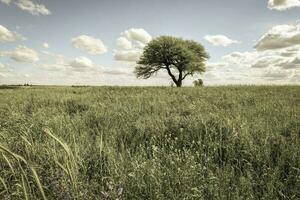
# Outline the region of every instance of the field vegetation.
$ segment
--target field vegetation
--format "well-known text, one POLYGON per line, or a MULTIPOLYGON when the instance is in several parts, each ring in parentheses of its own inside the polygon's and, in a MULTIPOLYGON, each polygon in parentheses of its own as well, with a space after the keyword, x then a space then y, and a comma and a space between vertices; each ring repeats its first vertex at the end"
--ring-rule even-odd
POLYGON ((90 200, 101 199, 151 199, 182 200, 201 199, 205 200, 262 199, 266 200, 275 199, 300 200, 300 86, 243 86, 178 88, 156 87, 29 87, 5 87, 0 90, 0 200, 22 200, 49 199, 57 200, 80 199, 90 200))

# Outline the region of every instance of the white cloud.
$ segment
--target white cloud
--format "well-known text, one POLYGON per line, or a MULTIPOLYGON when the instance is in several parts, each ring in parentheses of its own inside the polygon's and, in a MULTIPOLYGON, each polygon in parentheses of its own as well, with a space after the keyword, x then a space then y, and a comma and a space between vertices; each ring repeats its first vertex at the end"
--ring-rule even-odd
POLYGON ((300 69, 300 56, 299 56, 297 57, 296 57, 289 62, 285 63, 283 66, 283 68, 288 69, 300 69))
POLYGON ((228 46, 232 44, 238 44, 242 42, 231 39, 226 36, 222 35, 207 35, 203 38, 214 46, 224 46, 224 47, 228 46))
POLYGON ((208 72, 204 74, 204 81, 208 84, 280 84, 297 83, 298 77, 294 75, 300 72, 300 45, 288 48, 263 51, 259 51, 255 50, 246 52, 234 52, 230 54, 223 56, 220 61, 213 63, 208 63, 208 72))
POLYGON ((70 62, 69 61, 69 66, 72 67, 73 70, 78 71, 83 71, 89 69, 91 69, 95 67, 94 63, 89 59, 85 57, 79 57, 77 58, 76 58, 70 62))
POLYGON ((42 51, 42 54, 41 59, 43 63, 41 64, 37 64, 35 65, 41 69, 43 69, 49 71, 55 71, 76 72, 82 72, 91 71, 98 72, 101 70, 101 66, 99 66, 95 64, 88 58, 83 56, 75 58, 70 59, 65 57, 65 56, 58 54, 51 53, 47 51, 42 51))
POLYGON ((133 62, 134 62, 138 61, 141 55, 142 55, 143 49, 147 43, 151 41, 152 39, 151 35, 148 33, 143 29, 132 28, 125 31, 121 33, 121 35, 117 40, 117 48, 114 52, 114 59, 118 61, 133 62))
POLYGON ((65 56, 58 54, 51 53, 47 51, 42 51, 42 57, 41 55, 42 63, 43 64, 36 64, 36 66, 42 69, 49 71, 70 71, 68 72, 75 71, 83 71, 92 70, 96 69, 96 65, 88 58, 83 56, 72 59, 69 59, 65 58, 65 56))
POLYGON ((48 43, 45 42, 45 44, 44 42, 42 46, 46 49, 48 49, 50 47, 48 43))
POLYGON ((219 61, 221 62, 207 62, 206 65, 206 72, 208 72, 216 69, 222 67, 226 67, 227 65, 227 63, 223 61, 219 61))
POLYGON ((269 0, 268 5, 269 9, 273 9, 281 11, 295 7, 300 7, 300 0, 269 0))
POLYGON ((41 4, 34 4, 32 1, 28 0, 20 0, 15 4, 21 9, 27 11, 33 15, 50 15, 51 13, 46 7, 45 5, 41 4))
POLYGON ((251 65, 251 67, 256 68, 264 68, 269 67, 280 66, 286 62, 287 61, 286 58, 276 55, 273 55, 269 56, 264 56, 258 59, 259 60, 254 60, 254 64, 251 65))
POLYGON ((152 40, 152 38, 150 34, 143 29, 141 28, 133 28, 128 30, 127 30, 123 33, 121 34, 123 35, 130 40, 135 41, 142 42, 140 43, 146 44, 152 40))
POLYGON ((120 61, 134 62, 138 61, 141 55, 142 55, 142 51, 138 49, 135 49, 131 50, 119 50, 115 51, 114 56, 115 60, 120 61))
POLYGON ((296 45, 300 45, 300 22, 297 22, 293 24, 287 24, 275 26, 272 28, 265 34, 260 39, 255 46, 256 49, 260 51, 267 50, 271 50, 284 48, 291 47, 296 45))
POLYGON ((3 42, 14 42, 18 40, 23 40, 26 39, 19 34, 14 32, 13 32, 9 30, 5 27, 1 25, 0 26, 0 43, 3 42))
POLYGON ((278 68, 269 68, 263 71, 262 75, 260 76, 263 77, 264 79, 271 80, 285 80, 291 78, 293 76, 293 72, 290 72, 286 70, 281 70, 283 69, 276 67, 278 68))
POLYGON ((121 36, 123 37, 119 37, 117 40, 117 47, 120 49, 132 49, 133 47, 133 46, 132 42, 125 37, 121 36))
POLYGON ((299 46, 292 46, 294 47, 282 49, 282 51, 280 55, 284 57, 293 57, 298 55, 296 54, 298 54, 300 50, 299 46))
POLYGON ((88 73, 100 75, 118 76, 120 75, 133 76, 133 72, 132 74, 133 69, 129 67, 124 68, 122 67, 104 67, 100 65, 98 65, 92 62, 89 58, 85 57, 79 57, 72 59, 70 59, 66 58, 62 55, 51 53, 47 51, 42 51, 41 61, 42 59, 43 63, 44 64, 38 64, 37 62, 36 66, 40 69, 45 70, 52 73, 58 72, 65 73, 65 76, 70 76, 75 73, 79 73, 84 74, 88 73))
POLYGON ((30 0, 2 0, 0 1, 8 5, 12 2, 15 2, 15 5, 22 10, 26 11, 33 15, 50 15, 51 13, 45 5, 41 4, 36 4, 30 0))
POLYGON ((74 47, 81 50, 86 52, 90 54, 102 54, 107 52, 107 48, 100 39, 97 39, 90 36, 84 35, 82 35, 71 39, 71 42, 73 46, 74 47))
POLYGON ((294 74, 290 79, 291 83, 298 83, 299 85, 300 81, 300 70, 299 72, 294 74))
POLYGON ((51 63, 53 64, 43 64, 37 65, 39 68, 47 71, 58 72, 66 72, 66 76, 68 75, 72 75, 73 72, 87 73, 98 74, 104 74, 116 76, 121 75, 133 76, 132 70, 131 70, 127 68, 104 67, 96 65, 94 63, 90 63, 82 60, 79 60, 83 58, 79 57, 72 60, 65 64, 51 63))
POLYGON ((162 77, 154 77, 153 79, 143 80, 136 79, 133 73, 134 68, 133 66, 119 67, 113 66, 109 67, 105 67, 92 62, 90 59, 84 57, 72 58, 71 59, 67 58, 62 55, 53 53, 46 51, 41 51, 40 55, 40 61, 33 64, 37 69, 26 74, 17 71, 7 72, 0 71, 0 84, 22 84, 26 83, 38 85, 38 84, 47 85, 121 85, 125 86, 148 85, 148 86, 153 85, 169 85, 170 81, 166 76, 162 77))
POLYGON ((293 50, 293 54, 287 54, 285 53, 290 51, 290 49, 276 50, 263 51, 259 51, 253 50, 254 51, 239 53, 241 52, 234 52, 228 55, 222 57, 222 61, 227 63, 226 66, 235 66, 233 65, 241 66, 245 68, 255 68, 259 69, 264 68, 269 68, 278 67, 282 69, 292 69, 299 68, 300 70, 300 46, 296 46, 298 47, 298 51, 293 50))
POLYGON ((13 51, 11 51, 1 52, 1 56, 7 56, 11 58, 13 60, 19 62, 33 63, 39 61, 39 57, 37 52, 32 49, 28 48, 25 46, 19 46, 13 51))
POLYGON ((256 51, 251 51, 249 52, 234 52, 230 54, 226 55, 222 57, 223 62, 227 62, 227 65, 239 65, 249 67, 251 66, 251 63, 259 58, 259 53, 256 51))

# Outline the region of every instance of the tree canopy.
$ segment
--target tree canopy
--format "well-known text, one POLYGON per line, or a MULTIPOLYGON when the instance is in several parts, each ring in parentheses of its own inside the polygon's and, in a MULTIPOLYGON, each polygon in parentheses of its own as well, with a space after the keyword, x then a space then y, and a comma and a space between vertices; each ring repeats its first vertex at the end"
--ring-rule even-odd
POLYGON ((135 69, 136 77, 147 79, 161 70, 166 70, 168 74, 176 85, 178 87, 182 87, 182 81, 188 76, 192 76, 197 73, 201 74, 201 73, 205 72, 205 62, 209 57, 208 53, 206 52, 204 47, 200 44, 192 40, 186 40, 170 36, 160 36, 147 44, 140 59, 137 63, 138 64, 135 69))

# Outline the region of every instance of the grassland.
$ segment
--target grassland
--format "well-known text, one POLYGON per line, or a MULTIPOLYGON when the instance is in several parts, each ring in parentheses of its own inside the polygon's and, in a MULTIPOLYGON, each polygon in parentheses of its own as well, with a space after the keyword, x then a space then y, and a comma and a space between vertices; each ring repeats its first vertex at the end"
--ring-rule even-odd
POLYGON ((206 200, 225 199, 232 200, 241 199, 300 199, 300 86, 273 86, 247 87, 235 87, 171 88, 138 88, 100 87, 44 87, 6 88, 0 89, 0 200, 53 199, 57 200, 78 199, 92 200, 99 199, 177 199, 181 200, 200 199, 206 200))

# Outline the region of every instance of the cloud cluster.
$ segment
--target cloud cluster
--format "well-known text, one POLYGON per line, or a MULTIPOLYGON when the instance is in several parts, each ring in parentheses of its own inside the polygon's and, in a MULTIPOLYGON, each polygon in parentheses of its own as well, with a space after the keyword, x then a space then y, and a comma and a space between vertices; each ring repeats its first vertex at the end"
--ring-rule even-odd
POLYGON ((281 11, 289 9, 295 7, 300 7, 300 0, 269 0, 268 5, 269 9, 273 9, 281 11))
POLYGON ((222 35, 207 35, 203 38, 214 46, 221 46, 225 47, 230 45, 233 44, 238 44, 242 42, 231 39, 226 36, 222 35))
POLYGON ((296 80, 300 81, 295 75, 300 73, 300 46, 298 46, 298 50, 295 55, 289 56, 282 56, 283 53, 291 49, 275 50, 263 51, 259 51, 255 50, 247 52, 234 52, 230 54, 223 56, 219 62, 215 63, 208 63, 208 72, 204 76, 204 80, 209 83, 230 84, 255 84, 278 83, 280 84, 285 83, 292 83, 296 80))
POLYGON ((80 72, 89 71, 97 71, 97 66, 88 58, 83 56, 71 59, 69 59, 62 55, 58 54, 51 53, 47 51, 42 51, 42 62, 35 65, 41 69, 49 71, 66 71, 70 72, 75 71, 82 71, 80 72))
POLYGON ((8 51, 0 52, 0 56, 6 56, 15 61, 18 62, 33 63, 39 61, 39 56, 37 52, 32 49, 29 48, 25 46, 19 46, 13 51, 8 51))
POLYGON ((287 24, 275 26, 272 28, 265 34, 262 37, 255 46, 257 53, 261 58, 252 67, 267 66, 275 66, 280 67, 283 69, 300 69, 300 21, 292 24, 287 24))
POLYGON ((143 49, 147 43, 151 41, 152 39, 151 35, 148 33, 143 29, 132 28, 121 33, 121 35, 117 40, 117 50, 115 50, 114 55, 114 59, 118 61, 133 62, 137 62, 142 54, 143 49))
POLYGON ((9 30, 5 27, 1 25, 0 26, 0 43, 3 42, 14 42, 18 40, 23 40, 26 39, 19 34, 14 32, 13 32, 9 30))
POLYGON ((255 49, 260 50, 258 51, 265 50, 272 50, 279 49, 300 45, 300 22, 297 22, 293 24, 287 24, 275 26, 272 28, 265 34, 260 39, 255 46, 255 49))
POLYGON ((127 68, 122 68, 110 67, 110 68, 95 64, 93 61, 88 58, 83 56, 75 58, 70 59, 65 57, 62 55, 51 53, 47 51, 42 51, 43 58, 43 63, 41 64, 36 64, 37 67, 43 70, 54 72, 65 72, 65 76, 69 76, 73 74, 74 73, 96 74, 98 75, 102 74, 113 75, 130 75, 131 69, 127 68))
POLYGON ((262 76, 265 79, 269 81, 277 81, 288 80, 294 76, 294 71, 292 72, 286 71, 288 70, 283 70, 279 68, 267 68, 267 69, 263 71, 262 76))
POLYGON ((31 0, 0 0, 1 2, 6 4, 8 5, 12 2, 14 2, 16 6, 22 10, 29 12, 30 14, 38 16, 39 15, 50 15, 51 13, 45 5, 41 4, 36 4, 31 1, 31 0))
POLYGON ((279 84, 300 83, 300 23, 297 22, 292 24, 287 24, 275 26, 268 30, 258 41, 253 50, 245 52, 233 52, 222 57, 218 62, 212 63, 208 63, 207 69, 208 69, 204 76, 204 80, 208 83, 217 84, 270 84, 279 84))
POLYGON ((75 37, 71 39, 71 42, 73 46, 74 47, 81 50, 86 52, 90 54, 102 54, 107 52, 107 48, 100 39, 95 38, 90 36, 84 35, 80 35, 82 36, 75 37))

